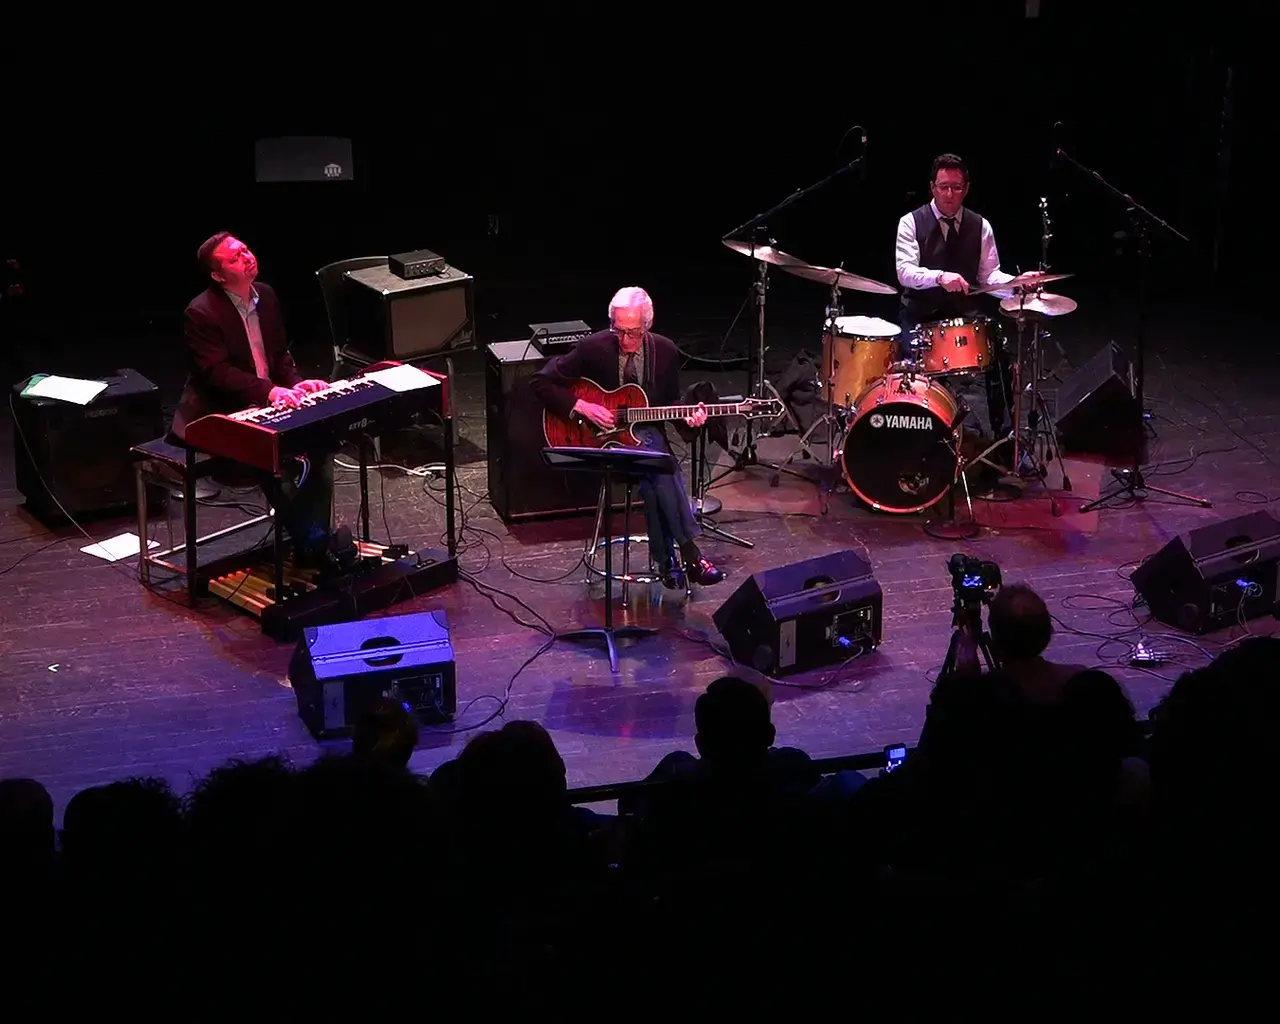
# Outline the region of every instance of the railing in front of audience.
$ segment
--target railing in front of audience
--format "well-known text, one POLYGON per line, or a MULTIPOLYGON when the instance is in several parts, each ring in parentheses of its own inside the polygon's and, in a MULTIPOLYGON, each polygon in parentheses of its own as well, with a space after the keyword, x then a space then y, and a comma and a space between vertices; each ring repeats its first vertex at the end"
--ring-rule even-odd
MULTIPOLYGON (((570 789, 567 794, 570 804, 589 804, 613 801, 626 794, 672 784, 669 780, 656 781, 637 780, 633 781, 570 789)), ((820 774, 824 776, 847 770, 866 771, 878 771, 886 766, 886 753, 882 751, 813 760, 813 767, 820 774)), ((1141 734, 1144 740, 1150 737, 1153 722, 1148 718, 1138 723, 1141 734)), ((915 747, 906 746, 908 755, 915 747)))

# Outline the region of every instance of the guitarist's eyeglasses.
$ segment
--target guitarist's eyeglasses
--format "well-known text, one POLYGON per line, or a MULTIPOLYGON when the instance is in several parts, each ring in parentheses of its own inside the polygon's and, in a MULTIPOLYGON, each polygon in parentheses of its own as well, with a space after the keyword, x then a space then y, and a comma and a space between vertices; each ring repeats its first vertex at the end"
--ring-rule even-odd
POLYGON ((646 332, 646 328, 633 328, 627 329, 612 327, 613 332, 621 337, 625 337, 634 339, 643 338, 646 332))

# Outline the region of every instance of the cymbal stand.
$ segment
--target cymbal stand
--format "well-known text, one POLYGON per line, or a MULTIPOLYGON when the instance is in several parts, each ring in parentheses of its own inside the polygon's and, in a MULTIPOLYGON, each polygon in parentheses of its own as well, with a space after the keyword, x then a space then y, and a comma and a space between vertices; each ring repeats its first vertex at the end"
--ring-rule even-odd
MULTIPOLYGON (((1032 330, 1032 354, 1033 364, 1029 389, 1028 429, 1030 434, 1029 453, 1035 463, 1039 476, 1043 479, 1047 471, 1047 465, 1056 458, 1062 473, 1062 490, 1068 492, 1072 491, 1072 485, 1058 439, 1058 427, 1050 412, 1040 383, 1045 379, 1042 339, 1044 333, 1040 319, 1035 319, 1032 330)), ((1022 301, 1025 306, 1025 296, 1022 301)))
MULTIPOLYGON (((756 258, 757 238, 766 235, 765 223, 775 215, 810 193, 821 188, 836 178, 864 164, 864 157, 860 156, 811 185, 795 190, 773 207, 751 218, 722 236, 722 241, 750 231, 750 256, 758 265, 755 289, 756 321, 756 356, 754 368, 748 363, 748 395, 763 399, 782 398, 765 375, 765 306, 768 283, 768 262, 756 258)), ((736 454, 734 464, 716 479, 758 463, 752 423, 749 419, 746 425, 746 441, 743 449, 736 454)), ((788 411, 787 416, 798 427, 793 414, 788 411)), ((777 474, 781 467, 771 467, 777 474)))
MULTIPOLYGON (((961 456, 958 438, 953 446, 957 459, 956 474, 946 499, 949 507, 948 518, 936 520, 927 520, 921 525, 926 534, 937 539, 958 540, 971 539, 979 533, 980 527, 976 520, 967 475, 968 467, 977 461, 979 457, 964 463, 961 456), (962 487, 968 512, 968 519, 957 519, 955 507, 955 490, 957 483, 962 487)), ((1007 438, 997 443, 1003 443, 1007 438)))

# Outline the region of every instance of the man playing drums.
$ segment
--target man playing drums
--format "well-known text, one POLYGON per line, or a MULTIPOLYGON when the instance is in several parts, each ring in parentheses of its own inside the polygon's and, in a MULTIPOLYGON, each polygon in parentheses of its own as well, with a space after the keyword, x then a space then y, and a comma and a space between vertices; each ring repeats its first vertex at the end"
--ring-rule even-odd
POLYGON ((982 319, 978 297, 969 294, 970 290, 1013 281, 1013 276, 1002 271, 992 228, 985 218, 963 205, 969 188, 969 172, 962 158, 948 152, 933 160, 930 202, 903 216, 898 223, 896 246, 896 271, 902 290, 901 326, 908 333, 924 327, 926 372, 941 373, 983 370, 993 434, 998 437, 1009 432, 1007 413, 1011 412, 1012 380, 1010 360, 998 340, 982 322, 957 343, 949 338, 944 346, 941 335, 950 326, 939 321, 982 319))

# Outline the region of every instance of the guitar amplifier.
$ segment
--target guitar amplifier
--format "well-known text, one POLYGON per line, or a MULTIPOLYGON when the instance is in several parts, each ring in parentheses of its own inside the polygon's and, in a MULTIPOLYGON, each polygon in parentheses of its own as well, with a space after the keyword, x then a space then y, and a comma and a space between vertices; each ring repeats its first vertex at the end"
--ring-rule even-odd
MULTIPOLYGON (((505 523, 596 513, 600 483, 588 474, 553 472, 546 467, 540 453, 545 444, 543 425, 543 407, 529 386, 529 378, 549 361, 537 351, 530 339, 492 343, 486 349, 486 411, 488 446, 488 488, 491 505, 505 523)), ((626 490, 619 484, 615 490, 615 507, 622 509, 626 490)))
POLYGON ((125 513, 136 506, 136 491, 130 448, 162 436, 165 429, 160 394, 156 385, 133 369, 120 369, 114 376, 100 378, 108 387, 85 406, 47 398, 21 397, 25 381, 13 387, 15 471, 18 490, 26 497, 28 510, 46 524, 66 523, 66 514, 77 517, 100 513, 125 513))
POLYGON ((303 632, 290 662, 289 679, 294 690, 301 719, 316 739, 350 736, 363 714, 380 698, 398 699, 419 720, 437 723, 451 719, 456 711, 456 669, 447 616, 443 610, 431 611, 308 628, 303 632))

